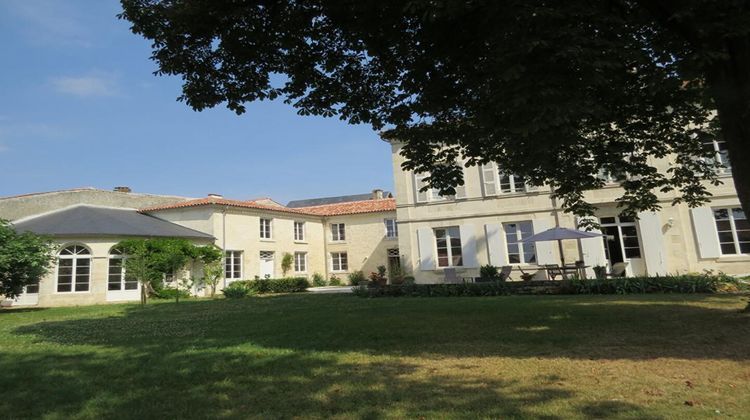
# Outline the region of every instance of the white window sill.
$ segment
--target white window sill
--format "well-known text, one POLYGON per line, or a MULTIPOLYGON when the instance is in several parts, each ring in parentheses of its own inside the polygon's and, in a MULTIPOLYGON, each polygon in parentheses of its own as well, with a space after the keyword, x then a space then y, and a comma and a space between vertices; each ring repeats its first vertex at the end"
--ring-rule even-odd
POLYGON ((348 273, 348 269, 346 270, 331 270, 331 273, 341 274, 348 273))
POLYGON ((297 244, 308 244, 308 241, 304 240, 294 240, 294 243, 297 244))
POLYGON ((336 241, 332 241, 334 240, 328 242, 331 244, 346 244, 347 242, 346 240, 336 241))
POLYGON ((744 254, 732 254, 728 255, 723 255, 718 258, 717 262, 745 262, 750 261, 750 255, 744 254))
POLYGON ((272 238, 260 238, 260 241, 263 242, 274 242, 276 241, 272 238))
POLYGON ((398 240, 398 237, 387 237, 386 235, 385 240, 395 241, 398 240))
POLYGON ((91 292, 89 291, 79 291, 61 292, 57 291, 53 293, 57 295, 80 294, 88 294, 91 292))

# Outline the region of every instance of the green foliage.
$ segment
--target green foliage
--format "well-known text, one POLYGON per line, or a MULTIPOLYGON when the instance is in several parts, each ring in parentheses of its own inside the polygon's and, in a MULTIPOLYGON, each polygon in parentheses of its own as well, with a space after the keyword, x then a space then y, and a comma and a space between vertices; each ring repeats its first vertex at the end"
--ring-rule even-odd
POLYGON ((331 286, 341 286, 342 284, 341 280, 334 274, 330 277, 328 284, 331 286))
POLYGON ((357 270, 348 274, 348 283, 354 286, 367 282, 367 278, 362 270, 357 270))
POLYGON ((18 296, 23 292, 23 288, 27 285, 37 283, 47 274, 55 259, 54 252, 56 248, 52 240, 29 232, 17 233, 7 220, 0 219, 0 295, 12 299, 18 296))
POLYGON ((250 293, 250 289, 245 282, 241 281, 235 281, 230 284, 224 288, 222 292, 226 298, 230 298, 231 299, 247 297, 250 293))
POLYGON ((315 287, 322 287, 327 285, 327 282, 325 278, 320 274, 316 272, 312 276, 312 285, 315 287))
POLYGON ((490 264, 488 264, 480 267, 480 277, 484 279, 494 279, 499 277, 499 272, 497 267, 490 264))
MULTIPOLYGON (((132 23, 131 30, 149 39, 160 74, 183 76, 182 100, 197 111, 223 104, 240 115, 250 101, 280 98, 295 107, 300 115, 336 116, 353 124, 369 124, 387 139, 403 143, 404 169, 430 174, 427 185, 449 195, 465 180, 457 162, 464 159, 472 166, 492 161, 534 185, 552 184, 565 209, 581 215, 592 214, 595 207, 585 200, 585 191, 605 185, 598 172, 607 172, 624 187, 618 203, 626 215, 659 208, 658 192, 675 192, 675 202, 684 201, 694 207, 708 200, 707 183, 718 183, 715 160, 694 158, 710 156, 700 143, 718 136, 718 121, 724 130, 737 189, 747 188, 750 172, 740 163, 747 152, 749 126, 744 117, 750 98, 741 75, 750 74, 748 52, 750 11, 744 2, 700 0, 677 2, 506 1, 470 2, 453 0, 404 2, 360 1, 277 2, 277 7, 239 6, 234 2, 167 2, 124 0, 122 17, 132 23), (671 154, 669 173, 657 172, 654 161, 671 154), (285 74, 287 81, 272 84, 274 74, 285 74), (445 28, 472 28, 449 33, 445 28), (712 110, 717 109, 719 118, 712 120, 712 110), (275 42, 265 42, 271 33, 275 42)), ((750 191, 741 195, 745 211, 750 213, 750 191)))
POLYGON ((402 285, 391 285, 375 288, 354 288, 355 295, 362 297, 404 296, 419 297, 496 296, 522 294, 627 294, 654 293, 716 293, 741 291, 743 287, 736 279, 725 275, 698 274, 661 277, 642 277, 603 279, 573 280, 550 282, 541 282, 543 286, 535 290, 524 282, 504 282, 498 281, 481 283, 443 284, 416 284, 406 282, 402 285))
MULTIPOLYGON (((222 255, 220 250, 213 245, 197 246, 184 239, 157 238, 153 239, 130 239, 121 241, 116 245, 127 257, 124 263, 126 272, 142 284, 142 291, 141 302, 145 305, 147 290, 160 291, 163 287, 163 278, 169 274, 178 274, 191 261, 200 261, 209 264, 220 260, 222 255)), ((190 280, 184 279, 176 279, 178 288, 187 288, 190 280)), ((179 300, 180 294, 175 294, 175 299, 179 300)))
MULTIPOLYGON (((381 265, 377 267, 377 272, 371 272, 369 278, 371 284, 378 286, 382 286, 387 284, 387 280, 386 273, 387 270, 385 266, 381 265)), ((364 283, 359 283, 362 284, 364 283)))
POLYGON ((218 284, 224 276, 224 265, 220 261, 216 261, 204 265, 203 270, 203 277, 201 280, 202 283, 210 288, 210 296, 214 298, 215 294, 216 288, 218 284))
POLYGON ((187 298, 192 297, 188 291, 181 288, 168 287, 164 287, 155 291, 154 296, 159 299, 163 299, 167 300, 169 299, 173 299, 177 300, 181 298, 187 298))
POLYGON ((235 281, 231 285, 240 284, 247 288, 252 292, 259 294, 278 293, 292 293, 305 292, 311 285, 305 277, 290 277, 288 278, 247 280, 243 281, 235 281))
POLYGON ((283 254, 281 262, 282 273, 285 278, 287 274, 291 269, 294 261, 294 258, 292 254, 287 252, 283 254))

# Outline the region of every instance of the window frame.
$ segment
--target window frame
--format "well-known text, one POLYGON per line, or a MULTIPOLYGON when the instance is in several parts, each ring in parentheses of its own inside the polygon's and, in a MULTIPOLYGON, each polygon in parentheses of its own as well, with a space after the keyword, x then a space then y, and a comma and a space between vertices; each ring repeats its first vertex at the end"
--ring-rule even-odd
POLYGON ((273 218, 268 218, 260 217, 259 220, 259 234, 261 240, 273 240, 273 218), (264 229, 264 222, 267 222, 267 235, 269 236, 264 236, 266 229, 264 229))
POLYGON ((91 293, 91 273, 93 260, 93 256, 89 247, 81 244, 69 244, 61 248, 57 255, 55 277, 55 294, 82 293, 91 293), (70 267, 71 271, 70 278, 71 276, 70 291, 60 291, 60 264, 61 260, 71 260, 72 263, 70 267), (79 276, 78 271, 78 260, 88 260, 88 272, 86 276, 86 290, 76 290, 76 286, 79 282, 78 281, 79 276), (86 251, 85 254, 74 251, 72 254, 61 254, 70 248, 75 249, 79 247, 86 251))
POLYGON ((709 159, 713 162, 717 162, 724 166, 724 167, 716 169, 716 172, 721 175, 732 175, 731 164, 726 147, 726 141, 722 139, 717 139, 715 138, 710 141, 703 142, 703 145, 707 148, 711 148, 713 152, 713 157, 709 159), (722 150, 722 144, 724 147, 722 150))
POLYGON ((128 280, 125 264, 128 255, 123 254, 118 248, 112 248, 109 253, 108 259, 107 282, 107 292, 124 292, 136 290, 139 290, 140 285, 137 280, 128 280), (119 276, 118 289, 110 289, 111 285, 116 283, 112 281, 113 272, 112 274, 112 265, 113 261, 119 261, 119 276), (127 288, 127 283, 135 283, 136 288, 127 288))
POLYGON ((307 252, 301 251, 294 251, 294 266, 293 268, 295 273, 307 273, 307 252))
MULTIPOLYGON (((631 221, 622 221, 620 216, 603 216, 606 218, 612 217, 615 221, 612 223, 603 223, 601 220, 603 217, 598 217, 601 229, 604 234, 602 238, 606 241, 606 235, 603 228, 610 227, 616 227, 618 231, 620 250, 624 260, 628 260, 636 258, 642 259, 644 254, 642 247, 642 243, 641 234, 638 229, 635 218, 631 221), (624 241, 625 236, 622 230, 623 227, 632 227, 635 231, 638 244, 638 257, 632 257, 627 255, 627 249, 634 249, 634 247, 626 247, 624 241)), ((609 252, 605 242, 604 243, 605 255, 609 262, 611 259, 608 253, 609 252)))
POLYGON ((494 162, 489 162, 491 163, 481 165, 479 167, 481 178, 482 188, 482 192, 485 197, 493 197, 514 194, 524 194, 532 191, 533 189, 526 181, 524 177, 519 177, 518 175, 501 172, 498 164, 494 162), (508 177, 509 191, 504 191, 502 185, 501 178, 508 177), (521 178, 521 182, 523 186, 519 191, 516 185, 519 181, 515 178, 521 178), (492 183, 494 188, 494 193, 488 191, 488 184, 492 183), (492 180, 488 180, 487 171, 493 174, 492 180))
POLYGON ((342 222, 340 223, 330 223, 331 242, 342 242, 346 241, 346 224, 342 222), (333 235, 335 231, 337 235, 333 235), (333 228, 336 227, 336 229, 333 228))
POLYGON ((330 252, 331 271, 337 273, 348 272, 348 253, 345 251, 330 252), (335 266, 338 265, 338 268, 335 266))
POLYGON ((522 220, 524 221, 510 222, 503 222, 502 226, 505 237, 506 256, 508 264, 525 265, 538 265, 538 256, 535 243, 531 242, 530 243, 520 242, 524 239, 521 224, 528 224, 531 228, 529 236, 534 235, 534 226, 532 220, 522 220), (516 225, 514 232, 516 242, 512 243, 518 247, 518 252, 519 262, 510 262, 510 256, 516 254, 515 252, 511 252, 510 248, 511 244, 508 240, 508 233, 510 232, 507 225, 516 225), (526 261, 527 247, 533 248, 533 255, 534 261, 526 261))
POLYGON ((302 221, 293 221, 293 238, 295 242, 306 242, 306 222, 302 221))
POLYGON ((241 280, 243 278, 244 266, 243 262, 244 252, 241 250, 225 250, 224 255, 224 279, 233 281, 237 280, 241 280), (239 261, 239 272, 236 272, 234 268, 237 264, 236 261, 239 261), (232 276, 227 276, 228 272, 227 267, 231 265, 231 272, 232 276), (228 263, 228 259, 231 259, 231 263, 228 263), (234 274, 240 274, 235 277, 234 274))
POLYGON ((385 218, 384 220, 385 234, 385 238, 390 239, 398 239, 398 228, 397 223, 395 218, 385 218), (389 222, 392 226, 389 232, 389 222))
POLYGON ((447 227, 443 227, 433 228, 434 243, 434 247, 436 267, 442 269, 447 268, 464 267, 463 245, 459 226, 449 226, 447 227), (446 254, 445 257, 449 263, 446 265, 441 265, 440 247, 438 244, 439 239, 441 239, 438 235, 438 231, 445 231, 446 254), (455 263, 456 255, 454 255, 454 247, 459 249, 458 264, 455 263), (454 239, 458 239, 458 247, 457 247, 452 243, 454 239), (452 230, 455 235, 450 234, 452 230))
MULTIPOLYGON (((727 256, 731 257, 736 256, 745 256, 750 255, 750 253, 743 253, 741 245, 743 243, 747 243, 747 241, 739 241, 738 231, 736 224, 736 218, 733 210, 740 210, 746 218, 740 220, 748 221, 748 219, 742 208, 738 206, 739 207, 712 207, 711 209, 714 216, 714 224, 716 232, 717 241, 719 245, 720 256, 727 256), (732 241, 731 243, 734 247, 736 253, 725 253, 722 246, 723 244, 727 244, 730 242, 722 242, 719 234, 724 232, 730 232, 732 235, 732 241), (730 231, 724 230, 720 231, 717 222, 720 221, 728 221, 730 225, 730 231), (727 218, 719 220, 716 219, 716 210, 727 210, 727 218)), ((748 229, 740 229, 739 231, 745 231, 748 229)))

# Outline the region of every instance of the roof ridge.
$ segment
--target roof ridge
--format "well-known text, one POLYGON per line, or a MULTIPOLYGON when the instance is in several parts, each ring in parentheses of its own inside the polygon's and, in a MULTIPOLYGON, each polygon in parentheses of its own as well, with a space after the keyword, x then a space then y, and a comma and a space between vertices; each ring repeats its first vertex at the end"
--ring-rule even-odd
POLYGON ((315 208, 319 207, 338 206, 358 203, 367 202, 376 202, 388 200, 396 200, 392 197, 383 197, 385 198, 371 199, 367 199, 351 201, 332 203, 326 204, 322 204, 310 206, 296 207, 296 209, 315 208))

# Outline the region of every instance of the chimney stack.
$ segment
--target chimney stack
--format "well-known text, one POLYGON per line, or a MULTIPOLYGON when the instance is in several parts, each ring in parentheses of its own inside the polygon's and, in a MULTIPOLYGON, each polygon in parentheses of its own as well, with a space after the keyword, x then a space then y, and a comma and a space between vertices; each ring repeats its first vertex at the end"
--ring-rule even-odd
POLYGON ((222 199, 223 197, 223 195, 215 193, 209 193, 208 196, 210 198, 222 199))
POLYGON ((373 190, 372 191, 372 199, 375 200, 383 199, 383 190, 381 189, 375 189, 373 190))
POLYGON ((126 186, 117 186, 112 189, 116 192, 126 193, 130 193, 132 191, 130 187, 126 186))

